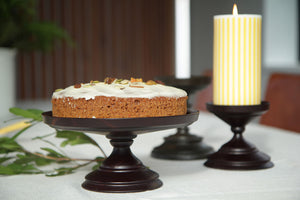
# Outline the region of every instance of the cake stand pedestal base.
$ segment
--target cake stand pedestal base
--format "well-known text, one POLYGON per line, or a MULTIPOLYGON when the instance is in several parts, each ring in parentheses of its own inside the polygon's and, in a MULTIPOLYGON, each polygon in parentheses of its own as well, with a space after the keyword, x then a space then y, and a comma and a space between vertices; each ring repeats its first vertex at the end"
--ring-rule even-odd
POLYGON ((121 133, 111 133, 106 136, 110 141, 111 145, 113 146, 113 150, 111 154, 102 164, 100 168, 90 173, 85 177, 85 181, 82 185, 82 187, 88 190, 99 192, 121 193, 124 192, 137 192, 156 189, 162 186, 162 182, 158 179, 159 175, 155 172, 149 169, 142 164, 142 162, 133 155, 130 149, 130 146, 133 142, 133 138, 137 137, 129 132, 123 132, 121 133))

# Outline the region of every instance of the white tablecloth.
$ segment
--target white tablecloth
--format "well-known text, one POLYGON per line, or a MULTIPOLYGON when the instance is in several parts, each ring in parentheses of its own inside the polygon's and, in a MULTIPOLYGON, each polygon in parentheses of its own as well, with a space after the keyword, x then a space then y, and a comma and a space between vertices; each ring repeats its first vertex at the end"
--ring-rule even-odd
MULTIPOLYGON (((57 177, 47 177, 43 175, 28 175, 0 176, 0 200, 11 200, 15 199, 20 200, 26 199, 35 200, 84 200, 88 199, 125 200, 151 200, 165 199, 180 200, 190 200, 197 199, 214 200, 218 199, 227 200, 256 199, 254 200, 300 199, 300 134, 290 132, 253 123, 248 125, 244 134, 246 140, 255 144, 258 149, 271 156, 271 160, 276 165, 272 168, 263 170, 245 171, 233 171, 208 168, 203 165, 206 160, 180 161, 175 161, 155 159, 150 157, 150 153, 154 147, 160 145, 163 141, 163 137, 176 133, 174 129, 163 131, 144 134, 138 136, 131 148, 133 152, 145 165, 158 172, 163 183, 162 187, 155 190, 137 193, 126 193, 118 194, 100 193, 88 191, 81 188, 81 184, 84 180, 84 176, 91 171, 91 165, 81 169, 74 174, 57 177)), ((190 126, 191 133, 199 135, 204 137, 204 142, 214 147, 216 150, 233 136, 228 125, 216 117, 209 113, 201 112, 198 121, 190 126)), ((38 150, 41 144, 41 141, 32 141, 28 139, 38 135, 49 133, 54 130, 42 123, 20 137, 18 141, 31 150, 38 150)), ((82 145, 75 147, 67 147, 66 150, 69 155, 75 157, 93 158, 101 154, 98 149, 89 145, 82 145)), ((89 134, 98 141, 107 154, 110 154, 111 148, 108 140, 103 135, 89 134)))

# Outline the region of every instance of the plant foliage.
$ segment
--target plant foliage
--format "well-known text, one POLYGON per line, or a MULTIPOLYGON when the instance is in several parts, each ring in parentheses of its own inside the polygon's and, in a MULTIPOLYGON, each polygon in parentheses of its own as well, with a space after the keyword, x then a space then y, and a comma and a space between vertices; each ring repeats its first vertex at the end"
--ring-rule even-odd
POLYGON ((101 148, 94 140, 84 133, 80 132, 55 130, 54 134, 48 134, 32 138, 32 140, 40 140, 48 144, 48 146, 40 148, 41 152, 32 152, 24 148, 17 140, 20 135, 38 123, 42 122, 42 110, 32 109, 28 109, 26 110, 18 108, 11 108, 9 111, 17 116, 28 119, 29 126, 19 131, 11 137, 0 137, 0 175, 32 174, 44 174, 47 176, 58 176, 73 173, 79 168, 87 165, 91 163, 96 163, 93 169, 99 166, 104 158, 102 157, 97 157, 94 159, 78 159, 69 157, 58 147, 47 139, 49 137, 55 135, 56 138, 64 139, 59 146, 64 147, 67 145, 71 145, 90 144, 99 148, 105 156, 105 155, 101 148), (55 163, 61 167, 48 170, 43 170, 43 166, 50 166, 55 163))
POLYGON ((70 45, 72 43, 70 37, 65 30, 60 27, 54 23, 51 22, 41 21, 38 19, 37 12, 36 0, 0 0, 0 47, 15 48, 21 50, 38 50, 47 51, 52 50, 54 46, 56 41, 66 40, 70 45))

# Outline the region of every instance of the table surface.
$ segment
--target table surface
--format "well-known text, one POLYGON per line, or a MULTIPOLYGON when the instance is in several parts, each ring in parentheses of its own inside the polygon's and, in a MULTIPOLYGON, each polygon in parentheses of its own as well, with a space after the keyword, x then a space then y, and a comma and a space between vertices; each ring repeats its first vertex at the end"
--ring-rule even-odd
MULTIPOLYGON (((124 193, 120 194, 100 193, 88 191, 81 188, 81 184, 84 180, 84 176, 91 171, 91 166, 80 169, 74 174, 57 177, 47 177, 43 175, 26 175, 0 176, 0 199, 5 199, 58 200, 73 200, 98 199, 127 200, 132 199, 146 200, 151 199, 156 200, 161 199, 184 200, 202 199, 209 200, 215 199, 230 200, 253 199, 257 200, 292 199, 300 199, 300 134, 260 125, 251 122, 246 128, 244 135, 246 140, 256 145, 257 148, 270 156, 275 166, 269 169, 249 171, 235 171, 214 169, 203 166, 204 160, 182 161, 175 161, 156 159, 150 156, 152 149, 162 143, 164 137, 175 133, 175 129, 142 134, 137 137, 131 147, 134 154, 147 166, 154 171, 158 172, 163 183, 162 187, 155 190, 137 193, 124 193)), ((204 142, 212 146, 216 150, 223 144, 231 139, 232 134, 228 125, 210 113, 200 112, 199 120, 190 126, 190 133, 204 137, 204 142)), ((41 145, 40 141, 32 141, 30 138, 50 133, 54 130, 42 122, 24 134, 17 140, 27 148, 27 149, 37 151, 41 145)), ((67 147, 64 149, 70 157, 93 158, 101 154, 97 148, 90 145, 80 145, 73 147, 67 147)), ((112 149, 108 140, 104 136, 95 134, 88 134, 97 141, 109 156, 112 149)))

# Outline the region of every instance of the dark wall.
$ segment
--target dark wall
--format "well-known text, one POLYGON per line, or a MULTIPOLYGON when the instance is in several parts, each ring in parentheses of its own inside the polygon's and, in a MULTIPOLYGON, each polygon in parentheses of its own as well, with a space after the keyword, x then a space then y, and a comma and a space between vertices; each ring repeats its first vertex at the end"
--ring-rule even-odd
POLYGON ((73 49, 65 44, 57 45, 54 51, 47 54, 43 54, 38 52, 33 53, 19 54, 18 59, 18 86, 18 99, 34 99, 49 98, 56 88, 63 88, 67 86, 82 82, 88 82, 91 80, 102 80, 108 76, 121 78, 140 77, 146 79, 152 79, 156 76, 167 75, 172 75, 174 72, 174 0, 168 0, 69 0, 40 0, 38 6, 40 18, 53 21, 62 26, 68 31, 75 41, 76 45, 73 49))

